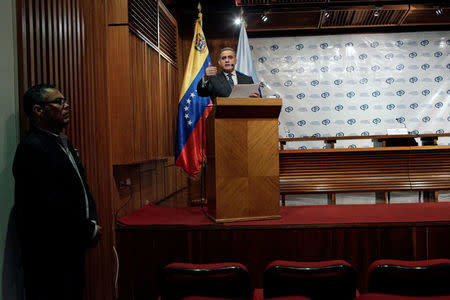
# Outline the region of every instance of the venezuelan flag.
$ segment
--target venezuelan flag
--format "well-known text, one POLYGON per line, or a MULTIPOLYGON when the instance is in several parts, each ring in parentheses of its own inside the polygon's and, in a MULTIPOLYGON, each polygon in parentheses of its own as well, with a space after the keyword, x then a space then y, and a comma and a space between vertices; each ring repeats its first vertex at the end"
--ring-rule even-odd
POLYGON ((212 103, 210 97, 199 97, 196 90, 198 83, 202 78, 205 73, 205 69, 211 61, 201 25, 202 17, 200 13, 195 25, 195 30, 189 57, 182 84, 178 110, 176 147, 175 152, 176 165, 181 168, 188 174, 193 177, 197 176, 201 168, 202 163, 206 157, 206 145, 205 120, 212 108, 207 106, 212 103))

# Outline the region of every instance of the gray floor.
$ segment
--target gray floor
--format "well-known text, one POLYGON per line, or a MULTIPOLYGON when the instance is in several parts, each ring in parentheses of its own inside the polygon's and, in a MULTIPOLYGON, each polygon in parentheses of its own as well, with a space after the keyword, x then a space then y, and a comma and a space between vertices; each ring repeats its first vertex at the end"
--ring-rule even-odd
MULTIPOLYGON (((286 206, 316 205, 327 205, 327 194, 304 194, 300 195, 286 195, 286 206)), ((336 194, 336 205, 349 204, 376 204, 375 193, 345 193, 339 194, 336 194)), ((416 203, 423 202, 423 194, 419 202, 419 192, 390 192, 390 203, 416 203)), ((439 194, 438 202, 450 202, 450 191, 440 191, 439 194)))

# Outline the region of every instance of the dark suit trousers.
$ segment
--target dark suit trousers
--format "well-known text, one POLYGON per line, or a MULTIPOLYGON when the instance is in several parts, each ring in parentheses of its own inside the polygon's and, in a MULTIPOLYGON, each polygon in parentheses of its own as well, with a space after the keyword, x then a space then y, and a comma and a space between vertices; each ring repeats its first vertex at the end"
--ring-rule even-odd
POLYGON ((53 257, 46 259, 41 259, 37 262, 34 260, 28 264, 24 262, 24 275, 26 300, 82 300, 84 296, 85 260, 85 252, 81 251, 77 254, 63 255, 57 258, 53 257))

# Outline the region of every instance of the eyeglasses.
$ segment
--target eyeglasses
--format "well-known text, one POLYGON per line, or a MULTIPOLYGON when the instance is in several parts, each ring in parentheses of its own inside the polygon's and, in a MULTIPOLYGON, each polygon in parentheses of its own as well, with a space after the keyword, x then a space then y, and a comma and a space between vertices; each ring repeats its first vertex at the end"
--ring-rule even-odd
POLYGON ((57 104, 61 106, 62 106, 67 103, 68 104, 70 104, 69 100, 65 98, 57 98, 51 101, 38 103, 41 105, 53 104, 57 104))

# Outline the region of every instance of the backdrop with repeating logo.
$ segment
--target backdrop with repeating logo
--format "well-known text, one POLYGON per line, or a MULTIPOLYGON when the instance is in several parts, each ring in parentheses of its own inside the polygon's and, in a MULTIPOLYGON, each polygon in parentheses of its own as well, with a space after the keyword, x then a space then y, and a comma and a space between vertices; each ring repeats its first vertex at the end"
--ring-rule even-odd
MULTIPOLYGON (((257 74, 265 97, 275 96, 283 98, 283 104, 279 119, 279 137, 305 137, 383 135, 389 129, 406 127, 413 134, 436 133, 446 133, 450 131, 450 31, 374 34, 354 34, 323 36, 266 38, 254 38, 249 40, 257 74)), ((348 140, 338 141, 335 147, 373 147, 372 140, 348 140)), ((288 149, 323 148, 324 142, 297 142, 288 144, 288 149)), ((439 138, 439 144, 450 144, 450 138, 439 138)))

